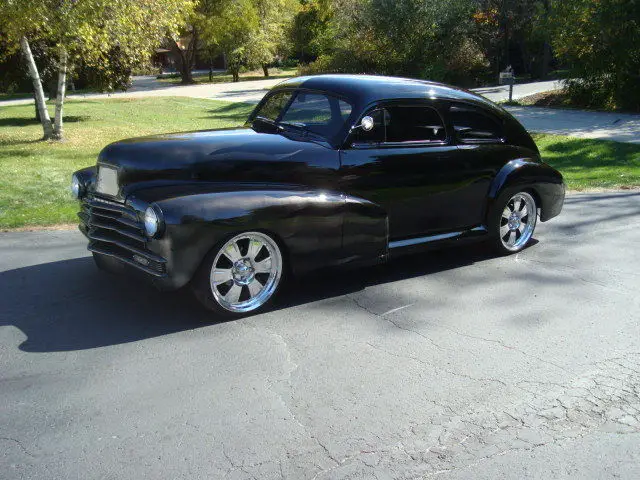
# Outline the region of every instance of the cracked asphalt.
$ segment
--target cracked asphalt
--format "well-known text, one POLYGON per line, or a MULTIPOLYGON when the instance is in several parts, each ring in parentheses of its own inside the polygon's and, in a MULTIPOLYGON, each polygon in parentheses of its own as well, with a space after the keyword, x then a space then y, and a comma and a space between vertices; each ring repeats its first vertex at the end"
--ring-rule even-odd
POLYGON ((518 255, 496 258, 481 244, 399 259, 384 267, 353 272, 332 272, 297 280, 271 312, 237 321, 216 323, 184 293, 162 294, 132 280, 98 273, 86 251, 82 236, 75 231, 0 233, 0 478, 102 478, 355 479, 640 478, 640 220, 640 191, 569 195, 561 217, 538 226, 534 244, 518 255))

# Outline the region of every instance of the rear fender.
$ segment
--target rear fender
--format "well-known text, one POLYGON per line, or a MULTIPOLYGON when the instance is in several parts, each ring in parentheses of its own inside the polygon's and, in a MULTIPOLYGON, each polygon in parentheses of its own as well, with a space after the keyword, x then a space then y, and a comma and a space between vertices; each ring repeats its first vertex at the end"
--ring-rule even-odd
POLYGON ((528 190, 533 193, 540 209, 540 215, 541 221, 545 221, 559 214, 562 208, 565 194, 565 187, 562 176, 559 172, 550 166, 538 160, 522 158, 510 161, 503 166, 493 180, 489 191, 487 213, 491 211, 493 205, 500 194, 508 188, 528 190))

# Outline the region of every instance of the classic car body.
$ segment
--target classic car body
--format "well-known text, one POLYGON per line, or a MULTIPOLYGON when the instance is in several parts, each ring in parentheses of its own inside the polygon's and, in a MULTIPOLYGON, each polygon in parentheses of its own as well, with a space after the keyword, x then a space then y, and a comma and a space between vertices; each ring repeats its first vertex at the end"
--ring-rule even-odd
MULTIPOLYGON (((228 239, 244 232, 260 232, 272 239, 283 268, 295 274, 327 266, 376 264, 391 256, 446 242, 501 236, 506 253, 523 248, 527 206, 538 211, 541 222, 560 214, 565 190, 561 174, 541 161, 537 147, 523 127, 502 108, 471 92, 431 82, 375 76, 325 75, 286 80, 270 91, 250 116, 246 125, 240 128, 168 134, 126 140, 109 145, 100 153, 96 166, 75 172, 74 188, 81 203, 80 226, 99 265, 109 269, 124 264, 142 272, 160 288, 175 289, 189 284, 208 257, 228 239), (290 116, 305 117, 307 105, 315 105, 314 118, 305 122, 283 120, 290 116), (505 216, 492 231, 492 212, 505 210, 505 216), (151 234, 144 221, 151 222, 151 234), (525 195, 513 200, 516 192, 525 195)), ((534 233, 535 213, 529 219, 527 235, 534 233)), ((221 309, 237 314, 251 309, 221 309)), ((241 269, 253 267, 249 260, 241 269)))

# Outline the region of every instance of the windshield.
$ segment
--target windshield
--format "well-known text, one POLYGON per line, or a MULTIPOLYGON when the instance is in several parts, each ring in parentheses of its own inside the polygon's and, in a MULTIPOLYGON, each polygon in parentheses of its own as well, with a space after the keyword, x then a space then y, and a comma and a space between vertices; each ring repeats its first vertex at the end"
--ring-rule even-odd
POLYGON ((252 119, 260 118, 262 120, 266 120, 284 128, 298 129, 316 134, 328 139, 332 138, 341 130, 352 111, 352 106, 346 101, 321 93, 312 93, 297 91, 279 91, 269 96, 263 104, 254 112, 252 119))

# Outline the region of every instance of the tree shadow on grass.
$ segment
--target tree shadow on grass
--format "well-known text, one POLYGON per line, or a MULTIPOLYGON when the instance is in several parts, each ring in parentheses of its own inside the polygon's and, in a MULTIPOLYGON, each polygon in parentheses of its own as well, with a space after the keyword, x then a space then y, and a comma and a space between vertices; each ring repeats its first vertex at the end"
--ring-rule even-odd
POLYGON ((569 139, 547 145, 542 149, 553 154, 545 157, 545 161, 557 169, 579 173, 587 173, 591 170, 598 168, 610 168, 614 167, 637 168, 640 174, 640 146, 632 144, 609 141, 582 139, 569 139))
MULTIPOLYGON (((0 140, 0 148, 21 145, 34 144, 39 143, 44 141, 41 136, 40 138, 25 140, 0 140)), ((0 157, 9 158, 13 156, 22 156, 24 157, 29 156, 33 153, 25 150, 14 150, 8 151, 3 149, 0 153, 0 157)))
MULTIPOLYGON (((23 127, 35 125, 40 125, 40 121, 36 120, 35 117, 30 118, 20 117, 8 117, 6 118, 0 118, 0 127, 23 127)), ((71 115, 69 116, 63 116, 63 123, 75 123, 87 121, 91 118, 85 115, 71 115)))
POLYGON ((233 121, 237 122, 238 125, 243 125, 246 121, 248 116, 254 107, 254 105, 243 103, 228 103, 208 109, 207 112, 208 116, 202 118, 213 118, 218 120, 233 121))

